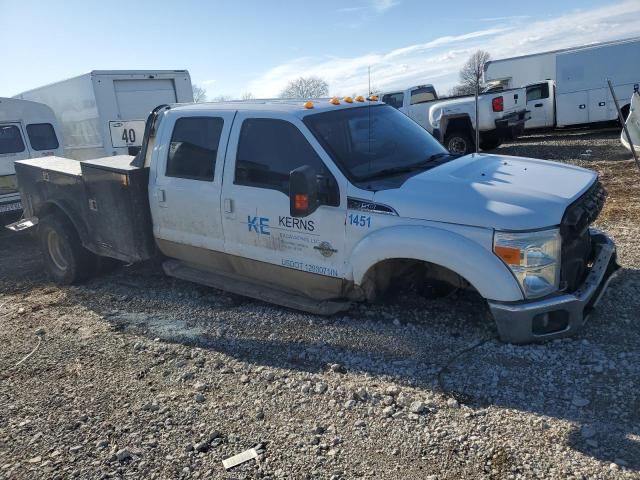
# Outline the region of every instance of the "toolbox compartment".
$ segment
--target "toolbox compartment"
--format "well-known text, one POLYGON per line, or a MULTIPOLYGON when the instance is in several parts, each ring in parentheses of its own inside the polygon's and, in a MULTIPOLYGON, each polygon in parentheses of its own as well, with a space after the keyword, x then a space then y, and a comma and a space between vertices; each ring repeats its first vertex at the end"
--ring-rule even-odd
POLYGON ((74 224, 84 246, 98 255, 110 257, 126 262, 139 262, 153 257, 156 251, 148 199, 148 187, 149 169, 131 166, 132 156, 115 156, 92 160, 78 161, 55 157, 28 160, 16 162, 16 172, 25 207, 25 217, 40 217, 61 209, 74 224))

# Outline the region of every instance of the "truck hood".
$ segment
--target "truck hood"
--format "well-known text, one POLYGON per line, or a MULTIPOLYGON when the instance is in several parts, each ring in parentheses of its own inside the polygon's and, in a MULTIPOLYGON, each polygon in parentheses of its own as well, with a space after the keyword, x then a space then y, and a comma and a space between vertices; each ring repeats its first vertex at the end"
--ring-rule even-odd
POLYGON ((382 190, 375 193, 374 200, 392 207, 403 217, 505 230, 523 230, 544 228, 559 225, 566 208, 591 186, 598 176, 594 171, 555 162, 517 157, 485 154, 471 154, 411 177, 398 188, 382 190))

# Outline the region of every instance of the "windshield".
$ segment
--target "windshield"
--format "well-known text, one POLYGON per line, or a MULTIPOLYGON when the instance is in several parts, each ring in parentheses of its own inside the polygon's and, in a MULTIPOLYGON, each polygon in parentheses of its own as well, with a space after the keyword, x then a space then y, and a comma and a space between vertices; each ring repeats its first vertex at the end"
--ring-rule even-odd
POLYGON ((304 122, 342 170, 353 181, 359 181, 377 176, 397 174, 420 165, 428 168, 428 162, 449 153, 428 132, 404 114, 387 105, 376 105, 371 107, 351 108, 309 115, 304 118, 304 122))

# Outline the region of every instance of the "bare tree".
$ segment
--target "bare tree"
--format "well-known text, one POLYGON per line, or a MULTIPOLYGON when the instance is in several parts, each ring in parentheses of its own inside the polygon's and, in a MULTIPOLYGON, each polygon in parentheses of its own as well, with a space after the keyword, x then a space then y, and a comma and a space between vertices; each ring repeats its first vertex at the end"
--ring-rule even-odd
POLYGON ((291 81, 290 81, 285 89, 280 94, 280 98, 303 98, 301 99, 317 98, 327 96, 329 91, 328 84, 325 80, 317 77, 300 77, 291 81))
POLYGON ((488 52, 482 50, 478 50, 469 58, 460 71, 459 76, 460 84, 452 88, 451 93, 457 95, 474 94, 477 86, 479 87, 481 82, 485 66, 485 64, 492 58, 488 52))
POLYGON ((255 96, 250 92, 245 92, 241 97, 242 100, 250 100, 255 99, 255 96))
POLYGON ((207 102, 207 94, 206 89, 195 84, 192 85, 192 86, 194 102, 197 103, 207 102))

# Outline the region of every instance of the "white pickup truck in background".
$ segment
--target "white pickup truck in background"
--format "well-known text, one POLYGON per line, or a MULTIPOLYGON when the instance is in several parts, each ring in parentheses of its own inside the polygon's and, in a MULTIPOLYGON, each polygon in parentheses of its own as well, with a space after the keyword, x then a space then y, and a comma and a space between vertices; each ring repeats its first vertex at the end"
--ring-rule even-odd
POLYGON ((79 162, 56 157, 15 162, 27 219, 11 226, 16 230, 37 224, 46 269, 58 283, 77 283, 95 274, 101 258, 108 257, 132 263, 154 257, 158 248, 166 257, 163 269, 171 276, 317 314, 330 314, 349 308, 352 301, 375 301, 391 289, 402 291, 412 285, 427 291, 472 288, 486 299, 504 341, 525 342, 566 336, 581 327, 617 269, 615 246, 605 234, 589 228, 604 205, 605 193, 595 172, 578 167, 546 161, 488 154, 452 156, 424 128, 389 106, 359 97, 340 100, 231 102, 157 107, 147 121, 142 148, 137 157, 119 156, 79 162))
MULTIPOLYGON (((398 109, 413 119, 437 138, 451 153, 462 155, 475 151, 475 133, 476 119, 475 96, 463 96, 438 99, 436 92, 432 85, 424 85, 401 91, 387 92, 382 95, 382 101, 398 109)), ((513 139, 520 135, 524 130, 528 115, 525 103, 526 92, 524 87, 496 92, 482 92, 478 98, 478 119, 480 142, 480 148, 485 149, 497 148, 505 139, 513 139)))
POLYGON ((525 86, 527 93, 527 108, 531 113, 531 118, 526 124, 526 129, 548 129, 618 121, 618 114, 606 80, 611 81, 625 119, 631 106, 629 100, 640 81, 640 62, 630 60, 640 58, 640 39, 636 38, 569 49, 490 61, 485 67, 484 80, 486 84, 499 84, 506 88, 525 86))

